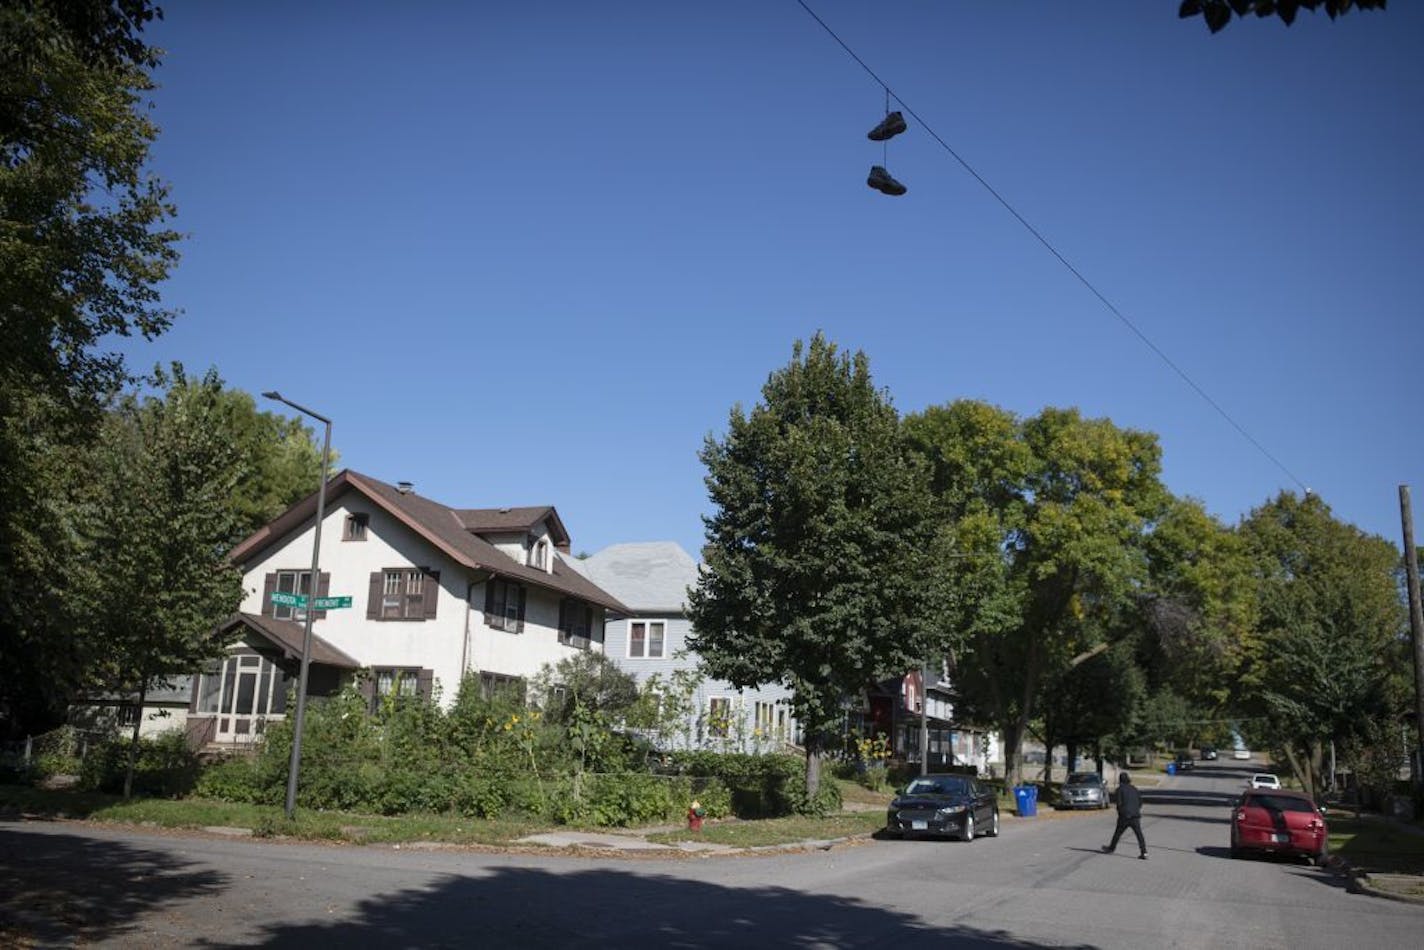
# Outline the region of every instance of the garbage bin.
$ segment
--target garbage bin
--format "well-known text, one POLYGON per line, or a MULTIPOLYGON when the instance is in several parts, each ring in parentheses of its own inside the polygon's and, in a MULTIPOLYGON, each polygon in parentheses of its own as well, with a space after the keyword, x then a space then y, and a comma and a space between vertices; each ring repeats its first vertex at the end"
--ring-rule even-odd
POLYGON ((1013 791, 1015 796, 1017 812, 1020 817, 1036 817, 1037 786, 1014 786, 1013 791))
POLYGON ((1169 776, 1175 776, 1177 769, 1175 762, 1166 764, 1166 774, 1169 776))

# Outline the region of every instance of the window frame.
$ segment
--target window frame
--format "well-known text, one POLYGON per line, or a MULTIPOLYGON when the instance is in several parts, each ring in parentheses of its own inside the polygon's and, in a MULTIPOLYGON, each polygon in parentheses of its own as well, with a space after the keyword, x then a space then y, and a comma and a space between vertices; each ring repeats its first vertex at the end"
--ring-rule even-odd
POLYGON ((708 737, 723 739, 728 738, 732 732, 732 715, 733 709, 732 698, 728 696, 713 696, 708 698, 707 729, 708 737), (719 705, 724 709, 719 717, 718 710, 719 705))
MULTIPOLYGON (((275 592, 305 595, 310 599, 314 597, 311 580, 312 576, 310 569, 278 569, 273 572, 276 577, 275 592), (295 577, 292 589, 283 589, 283 576, 295 577), (301 583, 305 578, 305 586, 301 583)), ((302 623, 306 618, 306 609, 303 608, 271 603, 273 619, 302 623)))
POLYGON ((629 618, 626 629, 625 657, 631 659, 667 659, 667 623, 666 619, 629 618), (656 653, 652 653, 653 639, 652 632, 655 625, 659 631, 657 639, 658 649, 656 653), (642 627, 642 637, 635 638, 635 627, 642 627), (640 650, 634 651, 634 641, 641 643, 640 650))
POLYGON ((521 607, 527 596, 524 585, 517 581, 500 577, 491 577, 487 582, 487 598, 485 614, 485 624, 495 629, 511 633, 520 633, 523 629, 523 611, 521 607))
POLYGON ((347 515, 344 524, 342 540, 346 542, 363 542, 367 540, 369 524, 369 514, 361 512, 352 512, 347 515))
POLYGON ((377 620, 385 621, 426 620, 424 604, 425 571, 417 567, 390 567, 381 569, 382 577, 382 591, 377 620), (393 609, 395 613, 387 612, 393 609))

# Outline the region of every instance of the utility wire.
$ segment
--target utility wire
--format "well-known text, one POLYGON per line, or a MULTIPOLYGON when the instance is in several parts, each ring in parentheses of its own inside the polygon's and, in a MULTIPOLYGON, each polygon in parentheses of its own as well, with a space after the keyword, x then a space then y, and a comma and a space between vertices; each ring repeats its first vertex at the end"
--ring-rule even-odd
POLYGON ((988 192, 1084 286, 1116 317, 1249 443, 1306 493, 1310 495, 1310 488, 1257 440, 1101 292, 1071 263, 980 174, 961 156, 902 98, 803 0, 796 0, 802 9, 824 29, 886 92, 888 97, 893 97, 912 118, 988 192))

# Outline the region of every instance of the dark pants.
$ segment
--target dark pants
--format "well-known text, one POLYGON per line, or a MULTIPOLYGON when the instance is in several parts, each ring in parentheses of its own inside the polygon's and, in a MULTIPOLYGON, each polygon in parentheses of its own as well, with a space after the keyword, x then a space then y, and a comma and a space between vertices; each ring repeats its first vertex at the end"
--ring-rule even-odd
POLYGON ((1111 842, 1108 847, 1108 851, 1114 851, 1125 830, 1130 827, 1136 836, 1140 849, 1140 853, 1145 854, 1147 850, 1140 823, 1140 817, 1135 816, 1128 818, 1119 816, 1111 842))

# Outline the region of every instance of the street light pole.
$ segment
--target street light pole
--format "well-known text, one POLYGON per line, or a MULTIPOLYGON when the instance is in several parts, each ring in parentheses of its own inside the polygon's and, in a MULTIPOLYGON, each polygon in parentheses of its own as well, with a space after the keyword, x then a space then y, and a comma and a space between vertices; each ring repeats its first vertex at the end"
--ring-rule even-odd
POLYGON ((304 614, 304 629, 291 752, 285 802, 285 816, 289 820, 294 817, 301 756, 301 750, 311 649, 312 628, 319 577, 319 557, 321 534, 324 517, 325 490, 327 485, 332 424, 330 419, 285 398, 274 390, 261 394, 266 398, 281 402, 325 424, 325 433, 322 454, 322 467, 315 521, 308 601, 304 614))

